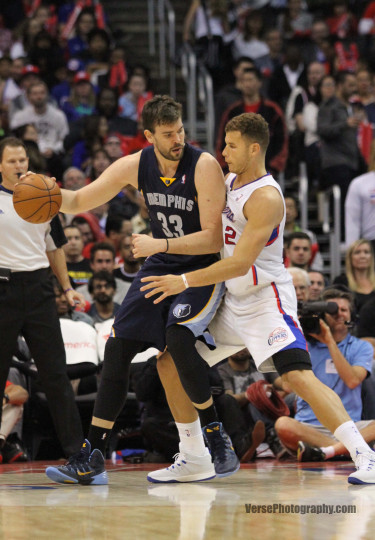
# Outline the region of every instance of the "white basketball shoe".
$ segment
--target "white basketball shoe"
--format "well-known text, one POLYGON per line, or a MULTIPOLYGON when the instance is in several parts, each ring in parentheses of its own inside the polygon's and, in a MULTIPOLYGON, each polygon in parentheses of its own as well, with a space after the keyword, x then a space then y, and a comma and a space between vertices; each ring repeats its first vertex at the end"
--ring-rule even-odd
POLYGON ((215 469, 211 460, 211 456, 207 448, 203 456, 196 456, 181 452, 175 455, 175 461, 173 464, 166 468, 151 472, 147 475, 147 480, 153 483, 165 483, 186 482, 203 481, 213 479, 215 476, 215 469))
POLYGON ((348 476, 348 482, 352 484, 375 484, 375 452, 366 452, 362 453, 357 453, 357 456, 355 460, 355 465, 357 470, 353 473, 348 476))

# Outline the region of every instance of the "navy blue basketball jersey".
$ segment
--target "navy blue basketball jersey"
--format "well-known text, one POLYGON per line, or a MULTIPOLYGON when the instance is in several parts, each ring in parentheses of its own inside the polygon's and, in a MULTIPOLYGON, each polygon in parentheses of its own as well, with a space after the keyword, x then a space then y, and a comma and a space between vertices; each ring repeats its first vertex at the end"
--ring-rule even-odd
MULTIPOLYGON (((139 166, 138 179, 138 189, 143 193, 151 221, 151 230, 154 238, 172 238, 186 235, 200 231, 201 229, 196 187, 194 179, 195 175, 195 167, 203 151, 185 143, 183 156, 180 161, 174 178, 166 178, 161 174, 153 147, 148 147, 142 150, 139 166)), ((165 261, 187 265, 196 264, 202 261, 202 265, 209 265, 218 258, 211 255, 202 255, 198 256, 165 254, 165 261)))

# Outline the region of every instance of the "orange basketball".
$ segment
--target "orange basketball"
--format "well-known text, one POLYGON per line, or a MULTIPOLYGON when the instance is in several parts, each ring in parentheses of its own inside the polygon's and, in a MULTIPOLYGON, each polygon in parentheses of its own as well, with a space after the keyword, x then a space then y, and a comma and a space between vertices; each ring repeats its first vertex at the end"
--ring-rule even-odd
POLYGON ((40 174, 33 173, 14 186, 13 201, 14 207, 18 215, 23 219, 31 223, 37 224, 46 222, 52 219, 59 211, 62 201, 62 197, 60 189, 57 183, 47 176, 40 174))

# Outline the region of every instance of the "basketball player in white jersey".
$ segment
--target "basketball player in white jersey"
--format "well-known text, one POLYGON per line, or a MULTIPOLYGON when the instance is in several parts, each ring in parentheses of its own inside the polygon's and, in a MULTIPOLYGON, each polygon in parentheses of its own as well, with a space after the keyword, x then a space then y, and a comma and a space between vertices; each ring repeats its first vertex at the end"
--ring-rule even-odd
MULTIPOLYGON (((296 314, 297 304, 293 284, 282 262, 282 242, 285 219, 285 205, 280 187, 265 169, 265 156, 269 139, 268 124, 259 114, 246 113, 232 119, 226 126, 226 145, 223 153, 230 172, 226 180, 227 202, 223 215, 224 258, 208 267, 181 275, 151 276, 144 278, 142 282, 149 282, 142 289, 148 298, 160 294, 153 302, 161 302, 168 296, 177 294, 189 287, 199 287, 225 281, 228 293, 209 327, 217 345, 216 350, 207 352, 207 348, 198 350, 210 366, 242 348, 247 346, 260 371, 277 371, 286 385, 310 405, 319 421, 331 431, 348 449, 357 469, 348 479, 351 484, 375 484, 375 454, 366 443, 345 410, 338 395, 318 380, 313 373, 305 339, 300 329, 296 314)), ((183 390, 181 386, 179 392, 183 401, 183 390)))

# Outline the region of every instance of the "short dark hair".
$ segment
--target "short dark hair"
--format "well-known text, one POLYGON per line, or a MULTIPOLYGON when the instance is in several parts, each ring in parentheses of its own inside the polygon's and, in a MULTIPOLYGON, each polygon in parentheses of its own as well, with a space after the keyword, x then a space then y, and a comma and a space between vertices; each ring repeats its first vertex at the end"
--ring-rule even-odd
POLYGON ((153 133, 157 125, 167 125, 176 123, 182 116, 182 105, 174 100, 172 97, 165 95, 157 95, 145 103, 142 113, 143 127, 153 133))
POLYGON ((91 295, 93 293, 94 285, 94 281, 105 281, 105 282, 116 290, 116 283, 115 278, 111 273, 106 270, 100 270, 92 275, 88 283, 88 290, 91 295))
POLYGON ((293 240, 296 239, 308 240, 310 245, 312 244, 310 236, 306 233, 302 231, 298 231, 291 233, 286 239, 286 247, 288 248, 290 247, 293 240))
POLYGON ((14 137, 7 137, 0 141, 0 163, 2 162, 3 156, 4 151, 6 147, 10 147, 14 148, 23 147, 26 153, 28 152, 24 143, 21 139, 14 137))
POLYGON ((110 251, 113 255, 113 259, 115 259, 116 255, 115 249, 114 249, 113 245, 108 242, 96 242, 91 249, 90 254, 90 261, 93 262, 97 251, 102 250, 110 251))
POLYGON ((328 301, 336 298, 339 299, 343 299, 347 300, 350 306, 350 310, 353 311, 354 307, 354 296, 349 289, 345 291, 337 288, 331 287, 327 287, 322 293, 322 300, 327 302, 328 301))
POLYGON ((255 66, 253 67, 249 67, 244 69, 244 73, 242 74, 250 74, 248 73, 255 75, 256 78, 260 81, 263 79, 262 74, 260 70, 255 66))
POLYGON ((235 69, 242 63, 250 63, 254 65, 255 67, 255 63, 253 59, 253 58, 246 56, 241 56, 236 60, 234 61, 233 65, 233 69, 235 69))
POLYGON ((233 131, 239 131, 244 136, 253 141, 258 143, 265 154, 269 143, 269 127, 267 122, 261 115, 254 113, 244 113, 233 118, 226 124, 225 131, 227 133, 233 131))
POLYGON ((121 216, 117 215, 113 215, 107 217, 105 228, 105 233, 108 238, 110 231, 114 231, 118 233, 120 232, 122 227, 123 221, 125 221, 125 218, 121 216))
POLYGON ((348 76, 355 76, 353 72, 345 70, 341 70, 343 71, 340 71, 336 74, 335 79, 337 85, 341 85, 345 83, 348 76))

